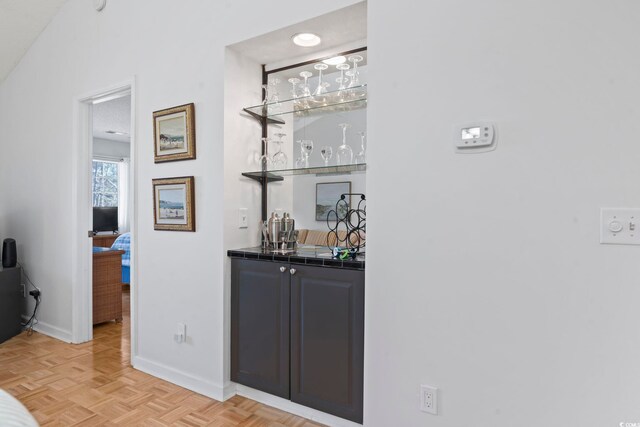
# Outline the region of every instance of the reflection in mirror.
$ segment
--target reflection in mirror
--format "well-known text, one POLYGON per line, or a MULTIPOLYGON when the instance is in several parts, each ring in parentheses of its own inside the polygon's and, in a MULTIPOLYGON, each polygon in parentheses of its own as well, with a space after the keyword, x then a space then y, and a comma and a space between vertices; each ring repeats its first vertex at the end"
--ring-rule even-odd
MULTIPOLYGON (((269 137, 284 142, 277 147, 274 143, 270 148, 270 153, 275 153, 278 148, 286 155, 287 160, 285 168, 279 165, 278 169, 305 167, 336 166, 338 159, 338 153, 345 144, 352 152, 352 163, 359 161, 363 164, 366 157, 366 102, 358 105, 353 104, 348 108, 317 109, 300 114, 296 113, 281 116, 286 123, 282 125, 269 125, 269 137), (341 124, 347 124, 345 135, 347 141, 343 141, 343 132, 341 124)), ((333 59, 324 63, 327 67, 315 68, 316 63, 306 65, 269 74, 269 81, 278 82, 274 87, 278 99, 286 100, 310 94, 320 98, 326 93, 347 89, 352 85, 367 85, 367 50, 345 55, 344 60, 333 59)), ((316 213, 325 206, 317 206, 316 187, 317 183, 342 182, 350 182, 352 193, 366 193, 365 172, 353 172, 348 174, 332 175, 299 175, 286 177, 284 181, 269 183, 268 212, 275 211, 281 216, 285 211, 290 212, 296 223, 296 229, 319 230, 325 232, 329 231, 326 221, 318 218, 316 213)), ((338 201, 340 195, 336 195, 333 205, 338 201)), ((329 200, 322 200, 321 205, 328 204, 329 200)))

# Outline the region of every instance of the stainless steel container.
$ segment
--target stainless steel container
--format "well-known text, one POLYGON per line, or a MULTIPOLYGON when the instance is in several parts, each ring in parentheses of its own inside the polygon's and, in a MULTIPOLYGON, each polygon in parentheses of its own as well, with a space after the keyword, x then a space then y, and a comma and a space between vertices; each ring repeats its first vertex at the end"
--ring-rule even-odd
POLYGON ((290 217, 289 213, 284 213, 282 218, 277 217, 279 216, 274 211, 268 221, 266 221, 263 230, 263 235, 266 237, 265 248, 275 252, 289 253, 294 252, 297 248, 297 234, 295 231, 295 220, 290 217))
POLYGON ((273 243, 273 241, 277 243, 280 239, 281 220, 276 212, 273 212, 270 217, 268 221, 268 233, 269 241, 273 243))

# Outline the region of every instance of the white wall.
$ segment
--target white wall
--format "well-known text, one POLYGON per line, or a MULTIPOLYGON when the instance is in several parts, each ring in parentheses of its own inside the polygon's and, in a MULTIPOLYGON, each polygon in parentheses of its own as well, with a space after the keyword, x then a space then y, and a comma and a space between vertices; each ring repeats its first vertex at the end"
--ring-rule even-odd
POLYGON ((225 340, 224 283, 225 243, 223 239, 224 157, 224 68, 225 46, 355 3, 351 0, 314 1, 301 7, 298 0, 281 0, 273 2, 192 0, 184 2, 110 0, 103 13, 96 13, 90 1, 69 0, 9 77, 0 86, 0 127, 2 131, 0 165, 0 218, 5 218, 2 233, 18 239, 20 254, 32 280, 42 288, 41 324, 51 325, 60 336, 69 337, 71 329, 72 248, 68 241, 76 229, 69 212, 73 211, 74 173, 74 99, 136 77, 137 155, 136 163, 138 252, 138 352, 133 363, 220 399, 225 380, 224 367, 228 355, 225 340), (152 111, 191 102, 196 104, 197 160, 154 165, 152 111), (151 178, 195 175, 197 231, 193 233, 153 231, 151 178), (177 322, 186 322, 189 341, 181 346, 172 341, 177 322), (176 30, 167 31, 166 22, 176 23, 176 30), (180 67, 167 66, 168 59, 180 67))
POLYGON ((93 155, 98 156, 112 158, 130 158, 130 143, 123 142, 103 139, 101 138, 93 138, 93 155))
POLYGON ((640 247, 599 246, 599 207, 606 206, 640 207, 640 147, 636 137, 640 132, 640 58, 636 53, 639 34, 640 3, 631 0, 595 1, 439 1, 400 2, 369 1, 369 60, 370 70, 367 269, 365 425, 370 426, 457 426, 502 427, 617 426, 622 422, 640 422, 640 333, 637 310, 640 299, 640 247), (453 125, 478 120, 496 121, 500 135, 497 151, 480 155, 455 155, 452 146, 453 125), (419 412, 418 388, 421 383, 441 387, 441 417, 419 412), (414 209, 398 209, 397 200, 414 209))

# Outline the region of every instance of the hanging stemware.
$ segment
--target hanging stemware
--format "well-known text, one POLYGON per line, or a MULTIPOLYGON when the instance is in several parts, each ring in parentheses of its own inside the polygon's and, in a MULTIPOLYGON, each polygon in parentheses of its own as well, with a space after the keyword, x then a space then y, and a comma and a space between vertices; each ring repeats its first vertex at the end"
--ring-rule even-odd
POLYGON ((293 77, 294 78, 289 78, 288 81, 292 86, 291 92, 291 96, 293 100, 293 103, 294 109, 300 107, 300 102, 298 99, 298 91, 297 87, 301 80, 299 78, 293 77))
POLYGON ((324 95, 327 91, 327 89, 330 85, 327 83, 322 81, 322 72, 328 68, 328 64, 320 63, 314 65, 314 69, 319 70, 318 79, 318 84, 316 89, 313 94, 316 102, 322 103, 327 102, 324 95))
POLYGON ((351 125, 347 123, 342 123, 337 126, 342 127, 343 137, 342 145, 339 146, 336 155, 337 165, 348 165, 352 164, 353 160, 353 151, 351 147, 346 144, 346 131, 351 125))
POLYGON ((314 75, 310 72, 308 71, 304 71, 299 74, 304 80, 304 82, 302 86, 302 95, 303 97, 307 97, 311 96, 311 92, 308 81, 308 78, 314 75))
POLYGON ((361 131, 357 133, 359 134, 361 138, 361 149, 359 153, 355 156, 355 163, 358 164, 362 164, 366 163, 366 159, 365 138, 365 131, 361 131))
POLYGON ((274 169, 286 169, 288 159, 286 155, 282 150, 282 146, 283 142, 282 138, 287 135, 284 133, 277 133, 273 134, 279 139, 272 142, 278 145, 278 151, 273 155, 271 159, 273 164, 274 169))
POLYGON ((319 63, 314 65, 314 69, 318 70, 319 71, 318 78, 318 85, 314 93, 315 96, 320 95, 326 91, 324 89, 323 91, 322 72, 328 68, 328 65, 323 63, 319 63))
POLYGON ((273 78, 268 81, 269 92, 269 96, 268 103, 270 104, 269 109, 274 112, 280 111, 281 105, 279 99, 279 95, 277 89, 277 87, 280 82, 280 78, 273 78))
POLYGON ((346 74, 351 77, 351 80, 348 87, 351 88, 360 85, 359 78, 358 63, 365 59, 360 55, 352 55, 347 58, 348 61, 353 63, 353 69, 346 74))
POLYGON ((263 171, 267 171, 271 169, 273 165, 271 158, 268 154, 268 144, 271 139, 266 137, 262 138, 263 146, 263 154, 259 157, 258 164, 262 172, 263 171))

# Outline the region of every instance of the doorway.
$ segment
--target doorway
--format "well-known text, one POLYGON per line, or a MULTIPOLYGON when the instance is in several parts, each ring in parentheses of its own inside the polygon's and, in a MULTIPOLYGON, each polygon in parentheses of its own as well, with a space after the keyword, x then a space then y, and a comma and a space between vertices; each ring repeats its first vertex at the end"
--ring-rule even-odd
POLYGON ((135 322, 131 312, 135 312, 135 146, 135 123, 133 81, 119 86, 77 99, 78 134, 76 139, 77 169, 76 183, 77 189, 75 201, 77 210, 76 263, 74 270, 73 297, 73 342, 78 343, 93 340, 94 328, 115 323, 128 330, 122 335, 131 336, 131 342, 135 343, 135 322))
POLYGON ((92 221, 92 292, 92 321, 94 329, 108 322, 124 323, 128 325, 129 315, 130 269, 130 227, 128 186, 130 171, 131 95, 95 101, 91 107, 92 135, 91 187, 92 189, 91 206, 93 210, 92 221))

